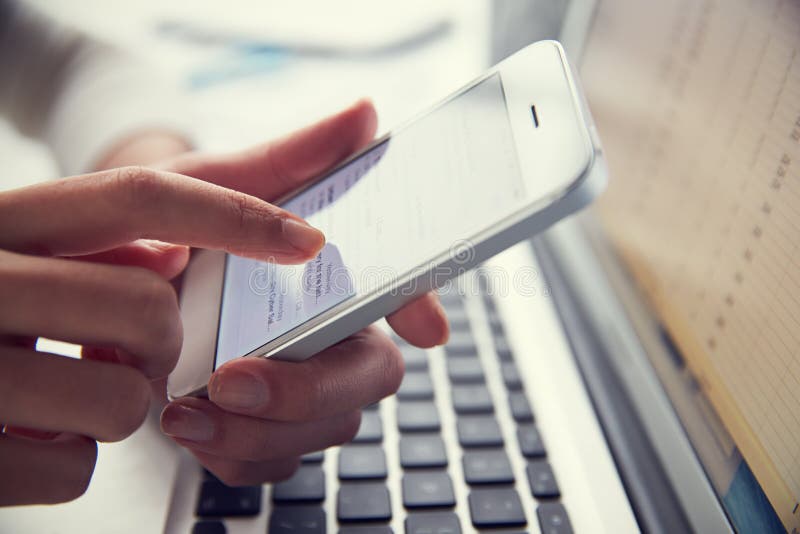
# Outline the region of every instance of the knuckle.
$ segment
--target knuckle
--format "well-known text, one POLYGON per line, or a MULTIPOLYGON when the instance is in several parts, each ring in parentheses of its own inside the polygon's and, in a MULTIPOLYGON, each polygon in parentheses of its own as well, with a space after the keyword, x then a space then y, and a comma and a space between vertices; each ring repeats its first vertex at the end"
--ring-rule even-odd
POLYGON ((135 166, 117 168, 113 171, 112 180, 113 185, 122 193, 124 203, 129 206, 144 206, 149 205, 158 199, 162 183, 161 176, 155 170, 144 167, 135 166))
POLYGON ((101 441, 114 442, 123 440, 139 428, 144 421, 149 408, 151 395, 150 384, 141 372, 129 367, 120 365, 107 365, 110 374, 107 383, 111 385, 111 393, 101 400, 105 404, 103 428, 99 437, 101 441))
POLYGON ((357 371, 349 376, 333 380, 316 379, 309 384, 310 393, 309 397, 314 401, 308 404, 308 409, 314 411, 344 397, 355 395, 358 399, 357 407, 370 404, 394 393, 399 389, 404 373, 404 364, 402 356, 396 345, 385 335, 374 329, 367 329, 352 336, 345 341, 333 347, 336 352, 362 356, 363 365, 360 365, 357 371))
POLYGON ((243 230, 248 226, 248 222, 251 216, 252 209, 246 196, 232 190, 226 193, 228 196, 228 202, 234 215, 239 230, 243 230))
POLYGON ((232 190, 226 190, 228 204, 229 204, 240 231, 245 231, 251 226, 252 221, 256 220, 264 214, 262 209, 260 209, 260 204, 255 198, 240 192, 232 190))
POLYGON ((308 361, 312 366, 317 367, 309 375, 317 378, 307 383, 309 389, 303 397, 296 397, 299 402, 296 403, 297 418, 302 421, 309 421, 319 419, 321 415, 330 412, 330 407, 339 405, 342 397, 346 394, 347 385, 334 377, 328 376, 325 366, 316 361, 308 361))
POLYGON ((266 249, 268 244, 264 240, 264 228, 266 227, 268 235, 279 235, 283 223, 282 218, 275 213, 270 205, 252 196, 233 190, 226 190, 227 201, 231 214, 236 233, 241 239, 229 244, 227 252, 239 253, 242 246, 254 249, 266 249), (259 239, 251 239, 255 236, 259 239))
POLYGON ((305 402, 300 402, 296 404, 297 418, 302 421, 312 420, 319 412, 320 408, 327 404, 326 399, 330 398, 330 387, 327 381, 319 381, 309 385, 309 390, 307 394, 307 398, 305 402))

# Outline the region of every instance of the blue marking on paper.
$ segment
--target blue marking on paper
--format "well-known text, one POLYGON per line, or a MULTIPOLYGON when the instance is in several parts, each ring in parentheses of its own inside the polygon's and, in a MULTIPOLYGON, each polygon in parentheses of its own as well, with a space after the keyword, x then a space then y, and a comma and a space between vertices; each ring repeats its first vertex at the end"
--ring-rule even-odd
POLYGON ((743 534, 755 533, 764 534, 785 534, 786 531, 759 484, 745 461, 742 460, 723 500, 726 509, 738 531, 743 534))

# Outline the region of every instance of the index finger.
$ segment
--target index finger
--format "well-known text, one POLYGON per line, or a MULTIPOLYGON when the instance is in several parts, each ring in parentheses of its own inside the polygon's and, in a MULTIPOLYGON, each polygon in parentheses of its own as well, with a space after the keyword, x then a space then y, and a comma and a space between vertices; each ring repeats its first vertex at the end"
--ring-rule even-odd
POLYGON ((313 257, 325 243, 323 234, 292 214, 255 197, 184 176, 140 167, 126 167, 0 193, 0 247, 26 253, 54 255, 70 255, 94 253, 142 238, 153 239, 202 248, 220 249, 237 255, 288 263, 301 263, 313 257))

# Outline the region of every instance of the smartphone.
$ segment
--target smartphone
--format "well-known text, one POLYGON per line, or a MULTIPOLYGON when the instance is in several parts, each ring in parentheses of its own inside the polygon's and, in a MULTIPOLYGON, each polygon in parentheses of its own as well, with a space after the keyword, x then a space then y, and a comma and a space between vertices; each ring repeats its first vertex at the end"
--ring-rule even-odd
POLYGON ((249 355, 300 361, 341 340, 512 245, 527 238, 589 203, 605 187, 606 173, 598 137, 563 50, 558 42, 544 41, 527 46, 424 113, 376 141, 329 172, 275 203, 304 218, 325 233, 327 242, 316 258, 304 265, 283 266, 205 250, 195 254, 185 273, 181 301, 185 338, 180 360, 168 381, 169 396, 202 395, 212 372, 230 360, 249 355))

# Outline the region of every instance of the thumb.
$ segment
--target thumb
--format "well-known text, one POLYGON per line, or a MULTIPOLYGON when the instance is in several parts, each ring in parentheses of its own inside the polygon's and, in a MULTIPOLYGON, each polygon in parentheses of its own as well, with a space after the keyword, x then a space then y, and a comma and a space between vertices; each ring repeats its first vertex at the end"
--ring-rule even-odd
POLYGON ((343 111, 297 131, 283 138, 236 153, 224 156, 190 154, 180 157, 166 166, 168 170, 204 180, 267 200, 273 200, 293 190, 309 179, 319 175, 373 140, 377 125, 377 116, 371 101, 362 99, 343 111))

